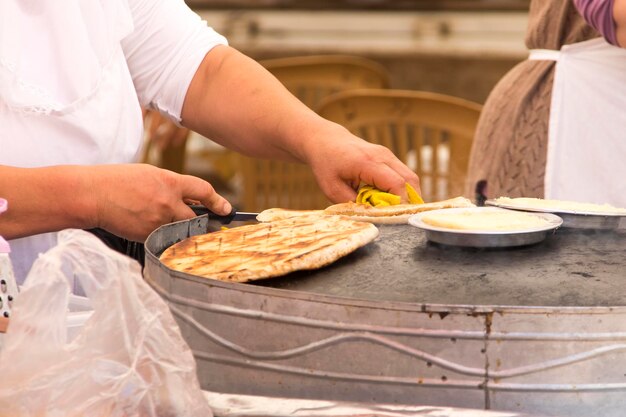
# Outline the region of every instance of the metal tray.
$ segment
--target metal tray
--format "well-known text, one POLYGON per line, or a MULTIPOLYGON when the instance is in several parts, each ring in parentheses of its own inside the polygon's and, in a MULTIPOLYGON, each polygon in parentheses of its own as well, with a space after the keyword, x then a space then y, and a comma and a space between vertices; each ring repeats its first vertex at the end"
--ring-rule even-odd
POLYGON ((546 213, 556 214, 563 219, 562 228, 569 228, 591 229, 606 230, 618 229, 622 220, 626 215, 618 213, 584 212, 580 211, 564 210, 550 208, 541 208, 502 203, 492 199, 485 202, 486 205, 496 207, 527 212, 546 213))
MULTIPOLYGON (((535 215, 549 221, 545 227, 536 227, 512 230, 460 230, 433 226, 423 221, 423 217, 433 213, 425 212, 413 215, 409 219, 409 224, 425 231, 428 240, 437 243, 456 246, 484 248, 511 247, 529 245, 543 241, 548 234, 552 232, 562 224, 563 220, 558 216, 547 213, 535 213, 535 215)), ((437 211, 448 213, 498 212, 505 210, 497 207, 476 207, 472 208, 446 209, 437 211)))
POLYGON ((164 249, 180 239, 212 230, 206 217, 162 226, 147 238, 144 278, 168 303, 197 361, 199 379, 203 389, 213 392, 375 403, 411 404, 484 409, 574 417, 623 417, 626 409, 626 288, 623 284, 626 268, 626 231, 560 230, 540 244, 497 250, 458 247, 429 243, 423 231, 407 225, 381 226, 379 239, 325 268, 297 273, 253 284, 230 283, 202 278, 168 269, 157 258, 164 249))

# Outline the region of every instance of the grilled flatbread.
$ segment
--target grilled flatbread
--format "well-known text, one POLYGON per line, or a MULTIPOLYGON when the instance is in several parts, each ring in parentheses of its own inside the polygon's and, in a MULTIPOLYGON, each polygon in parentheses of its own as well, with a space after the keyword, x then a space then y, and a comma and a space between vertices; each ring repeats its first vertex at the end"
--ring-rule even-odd
POLYGON ((379 207, 374 207, 367 205, 350 202, 337 204, 327 207, 324 211, 325 214, 336 215, 342 215, 354 220, 365 221, 377 224, 398 224, 407 223, 409 217, 414 214, 426 211, 448 208, 459 208, 476 207, 469 199, 462 197, 457 197, 452 199, 429 203, 421 204, 403 204, 379 207))
POLYGON ((329 264, 374 240, 379 234, 377 227, 369 223, 352 221, 338 216, 322 216, 314 219, 308 218, 296 218, 249 225, 191 237, 175 244, 164 251, 160 258, 161 262, 172 269, 199 276, 233 282, 243 282, 284 275, 297 270, 316 269, 329 264))
POLYGON ((319 217, 323 215, 323 210, 299 210, 279 208, 271 208, 263 211, 257 215, 256 219, 260 222, 267 222, 280 220, 297 217, 307 217, 312 216, 312 218, 319 217))
POLYGON ((342 203, 332 205, 323 210, 293 210, 278 208, 268 209, 262 212, 257 216, 257 220, 263 222, 268 222, 287 218, 300 217, 307 217, 311 218, 332 215, 340 215, 353 220, 362 221, 378 224, 400 224, 407 223, 409 217, 414 214, 425 211, 447 208, 459 208, 476 207, 469 199, 462 197, 457 197, 452 199, 437 202, 421 204, 403 204, 379 207, 374 207, 369 205, 352 202, 342 203))

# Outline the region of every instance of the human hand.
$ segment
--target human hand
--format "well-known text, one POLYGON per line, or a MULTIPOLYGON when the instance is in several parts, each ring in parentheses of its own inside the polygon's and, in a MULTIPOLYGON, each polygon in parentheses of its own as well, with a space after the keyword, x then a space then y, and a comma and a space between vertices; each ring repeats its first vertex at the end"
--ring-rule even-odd
POLYGON ((407 190, 405 184, 410 184, 421 196, 421 191, 418 176, 395 156, 389 149, 383 146, 369 143, 353 135, 345 129, 341 128, 323 136, 319 136, 312 141, 317 145, 309 149, 308 162, 312 169, 322 190, 331 201, 337 203, 355 200, 360 183, 369 184, 380 190, 401 196, 402 202, 408 202, 407 190))
POLYGON ((223 197, 216 193, 211 184, 199 178, 187 175, 182 175, 146 164, 127 164, 123 165, 102 165, 85 168, 92 195, 95 217, 92 223, 121 237, 135 241, 144 241, 151 232, 163 224, 195 217, 194 212, 187 206, 186 202, 194 202, 202 204, 215 213, 225 215, 231 212, 231 205, 223 197))

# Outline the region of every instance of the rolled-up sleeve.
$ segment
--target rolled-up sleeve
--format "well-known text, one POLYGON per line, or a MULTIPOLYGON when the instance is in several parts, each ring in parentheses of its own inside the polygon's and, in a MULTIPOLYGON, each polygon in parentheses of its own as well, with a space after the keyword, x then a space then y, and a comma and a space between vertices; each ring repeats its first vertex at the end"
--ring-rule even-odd
POLYGON ((122 46, 141 106, 156 109, 176 122, 180 122, 182 108, 186 93, 194 75, 205 56, 214 46, 227 44, 227 40, 211 28, 181 0, 128 0, 134 24, 134 31, 122 41, 122 46))
POLYGON ((617 45, 616 28, 615 22, 613 16, 613 10, 614 0, 574 0, 574 3, 578 11, 587 22, 591 26, 599 32, 607 41, 613 45, 617 45))

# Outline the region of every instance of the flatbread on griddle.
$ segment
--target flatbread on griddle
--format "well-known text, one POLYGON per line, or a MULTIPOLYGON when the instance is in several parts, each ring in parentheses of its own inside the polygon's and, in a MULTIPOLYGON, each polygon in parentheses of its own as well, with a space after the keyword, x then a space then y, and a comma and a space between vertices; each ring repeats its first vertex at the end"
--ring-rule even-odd
POLYGON ((327 265, 363 246, 375 239, 380 231, 370 223, 352 221, 338 216, 323 216, 316 218, 295 218, 238 227, 207 234, 190 237, 167 248, 160 258, 161 262, 172 269, 194 275, 232 282, 243 282, 279 276, 298 270, 316 269, 327 265))
POLYGON ((469 199, 462 197, 455 198, 436 202, 420 204, 403 204, 378 207, 353 202, 341 203, 330 206, 323 210, 293 210, 277 208, 268 209, 262 212, 257 216, 257 220, 263 222, 268 222, 280 219, 299 217, 306 217, 311 218, 332 215, 340 215, 355 221, 362 221, 377 224, 406 224, 410 216, 414 214, 426 211, 448 208, 467 208, 476 206, 469 199))
POLYGON ((350 202, 337 204, 327 207, 324 211, 325 214, 338 215, 342 215, 354 220, 371 222, 377 224, 398 224, 407 223, 410 216, 414 214, 426 211, 448 208, 459 208, 476 207, 471 201, 463 197, 457 197, 452 199, 429 203, 419 204, 403 204, 379 207, 374 207, 367 205, 350 202))
POLYGON ((312 216, 312 218, 319 217, 323 215, 323 210, 300 210, 280 208, 271 208, 263 211, 257 215, 256 219, 260 222, 265 222, 281 220, 289 218, 300 217, 307 217, 312 216))

